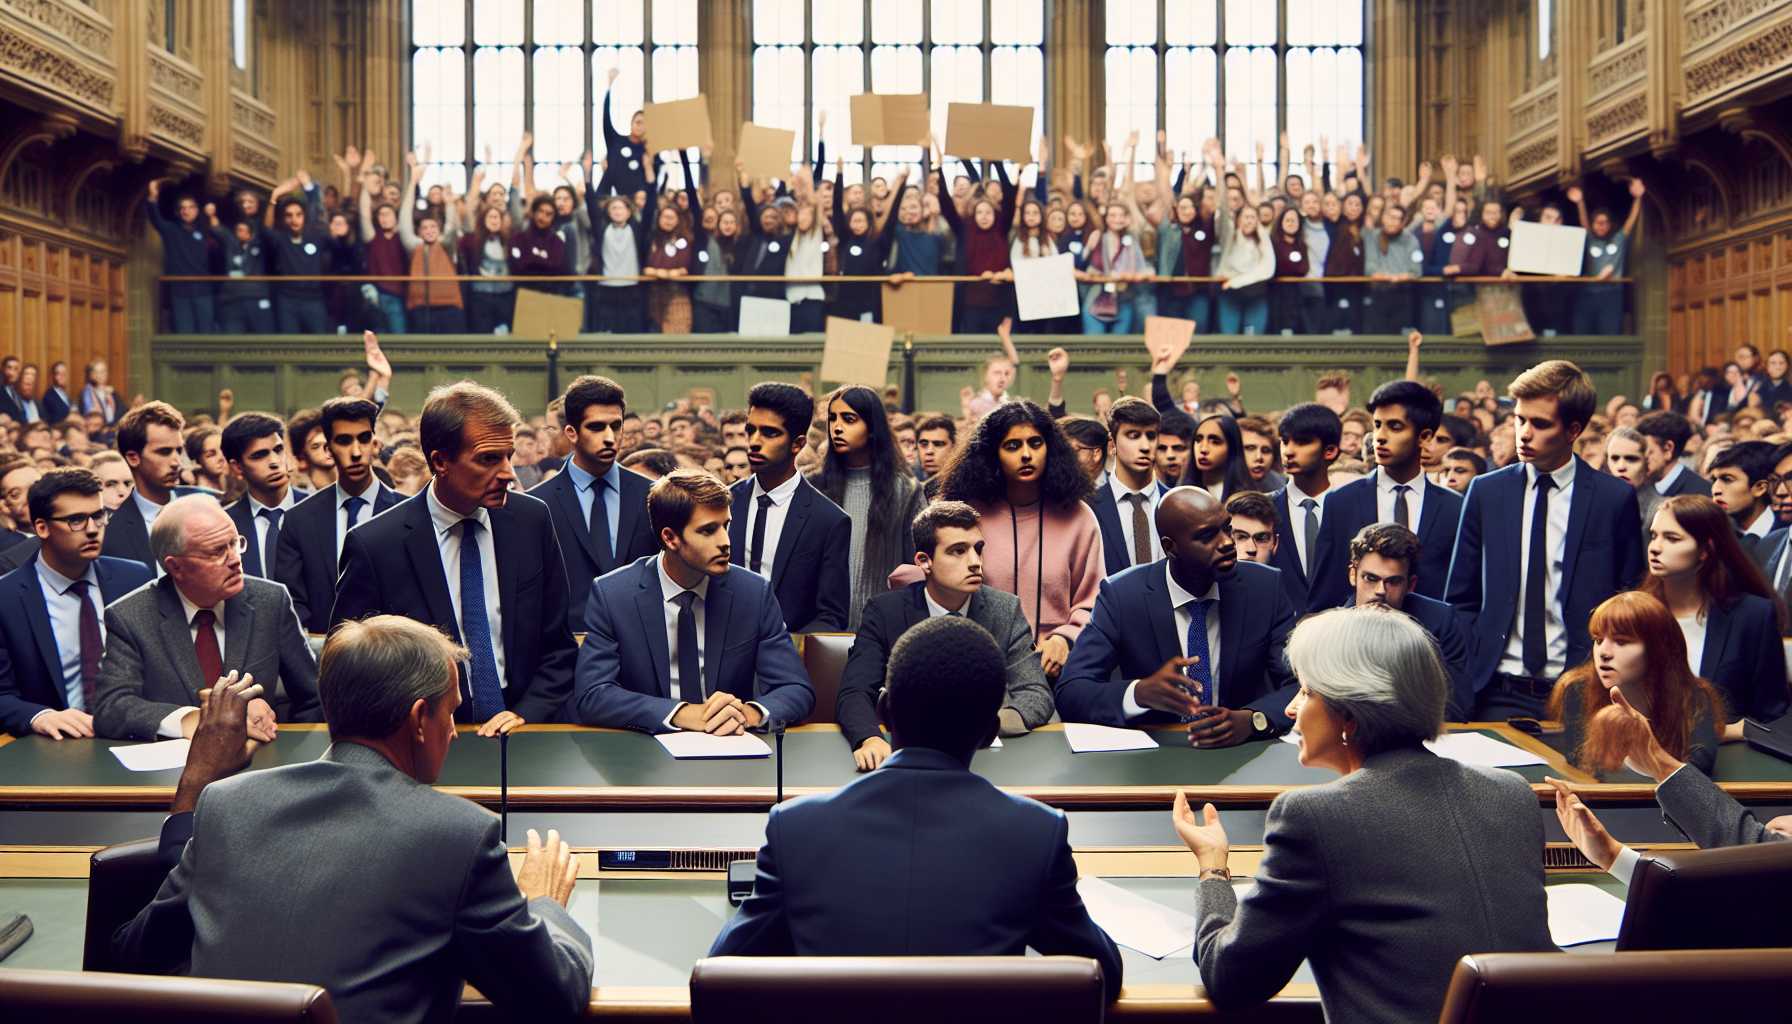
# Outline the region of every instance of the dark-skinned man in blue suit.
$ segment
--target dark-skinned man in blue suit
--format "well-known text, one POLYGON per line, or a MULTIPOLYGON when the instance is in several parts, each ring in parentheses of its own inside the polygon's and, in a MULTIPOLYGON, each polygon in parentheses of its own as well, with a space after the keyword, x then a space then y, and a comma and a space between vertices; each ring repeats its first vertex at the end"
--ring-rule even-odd
POLYGON ((1473 703, 1473 694, 1463 679, 1468 653, 1467 641, 1450 604, 1415 593, 1415 566, 1420 562, 1421 544, 1411 530, 1389 522, 1366 525, 1350 542, 1349 578, 1354 591, 1355 608, 1385 608, 1406 613, 1424 627, 1434 640, 1451 685, 1446 702, 1446 717, 1453 721, 1464 721, 1473 703))
POLYGON ((1166 558, 1103 581, 1095 608, 1058 681, 1055 700, 1062 721, 1124 726, 1182 721, 1189 723, 1189 743, 1194 746, 1230 746, 1255 738, 1266 738, 1292 726, 1284 711, 1297 688, 1283 651, 1296 617, 1275 568, 1239 561, 1226 508, 1203 489, 1186 486, 1171 490, 1160 502, 1155 524, 1166 558))
POLYGON ((815 694, 791 640, 770 584, 760 575, 730 564, 729 493, 719 480, 702 470, 677 470, 655 482, 648 497, 649 514, 663 550, 597 579, 590 589, 583 621, 587 636, 578 653, 572 717, 581 724, 659 733, 683 730, 728 735, 759 728, 775 730, 800 722, 813 708, 815 694))
POLYGON ((563 397, 563 432, 572 449, 563 471, 527 492, 548 505, 565 564, 570 613, 576 616, 584 605, 592 580, 658 550, 647 516, 646 501, 649 481, 639 474, 623 470, 617 461, 622 423, 627 413, 623 387, 605 377, 587 375, 574 380, 563 397))
POLYGON ((1623 480, 1594 470, 1571 449, 1595 410, 1597 395, 1591 379, 1573 363, 1551 359, 1520 374, 1507 389, 1515 401, 1514 424, 1519 463, 1475 478, 1466 495, 1446 589, 1447 599, 1473 637, 1467 679, 1476 696, 1473 721, 1502 721, 1509 717, 1541 717, 1557 677, 1592 656, 1587 624, 1593 609, 1610 596, 1637 584, 1644 567, 1636 491, 1623 480))
POLYGON ((10 612, 0 616, 0 727, 14 735, 39 734, 53 739, 93 737, 92 703, 104 641, 103 606, 154 579, 153 573, 136 561, 100 556, 105 520, 98 477, 85 468, 60 468, 49 471, 31 487, 28 499, 33 528, 40 544, 34 557, 0 579, 0 601, 10 612))
POLYGON ((747 455, 752 475, 732 485, 732 515, 729 526, 732 564, 745 567, 769 580, 789 629, 794 632, 845 631, 849 620, 851 522, 845 513, 796 471, 795 459, 804 446, 814 408, 814 398, 796 385, 766 382, 750 389, 745 427, 747 455))
POLYGON ((802 798, 773 808, 759 855, 753 892, 715 940, 710 955, 1021 955, 1028 946, 1042 954, 1090 957, 1098 960, 1109 999, 1121 989, 1123 964, 1114 943, 1092 920, 1076 889, 1077 877, 1064 812, 1003 792, 969 770, 973 753, 995 737, 1006 691, 1004 656, 986 629, 969 619, 941 615, 907 629, 891 648, 879 713, 891 728, 894 753, 876 770, 835 792, 802 798))

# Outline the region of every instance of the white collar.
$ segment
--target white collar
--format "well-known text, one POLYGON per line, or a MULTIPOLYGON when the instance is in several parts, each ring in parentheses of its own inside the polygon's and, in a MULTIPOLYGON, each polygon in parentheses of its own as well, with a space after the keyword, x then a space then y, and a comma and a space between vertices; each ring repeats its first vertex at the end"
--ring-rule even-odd
MULTIPOLYGON (((68 578, 50 566, 40 555, 35 560, 40 581, 47 583, 59 595, 65 594, 78 580, 68 578)), ((99 586, 95 564, 90 562, 80 579, 90 583, 90 592, 95 593, 95 601, 100 601, 98 594, 99 586)))
MULTIPOLYGON (((1560 468, 1548 474, 1553 481, 1556 490, 1559 494, 1572 486, 1574 479, 1576 458, 1572 456, 1560 468)), ((1534 464, 1526 464, 1527 489, 1534 489, 1536 483, 1538 472, 1534 464)))
POLYGON ((1169 560, 1164 559, 1164 571, 1167 582, 1172 608, 1179 608, 1193 601, 1202 600, 1219 601, 1218 579, 1214 579, 1206 593, 1198 596, 1189 592, 1176 581, 1172 572, 1169 560))
MULTIPOLYGON (((925 603, 929 613, 929 617, 938 617, 952 615, 951 611, 938 603, 933 599, 930 593, 923 584, 922 591, 925 603)), ((972 599, 967 598, 965 603, 958 611, 958 615, 969 619, 969 607, 972 599)))
POLYGON ((136 504, 146 520, 156 517, 165 506, 147 499, 140 491, 133 487, 131 494, 132 499, 136 504))
POLYGON ((426 487, 426 501, 436 533, 440 535, 448 533, 464 519, 473 519, 489 532, 490 528, 490 518, 487 510, 482 506, 476 507, 472 515, 464 516, 442 504, 436 496, 434 482, 426 487))
MULTIPOLYGON (((359 497, 365 501, 370 509, 376 504, 382 485, 376 475, 368 488, 358 495, 350 495, 338 484, 331 485, 335 488, 335 505, 339 509, 343 508, 350 499, 359 497)), ((433 483, 429 488, 432 516, 438 506, 455 517, 455 523, 459 520, 458 514, 448 510, 435 499, 433 483)), ((482 514, 484 509, 479 510, 482 514)))
POLYGON ((1288 476, 1286 486, 1288 505, 1291 511, 1301 507, 1301 502, 1308 499, 1315 500, 1322 508, 1324 494, 1314 495, 1308 494, 1301 489, 1292 476, 1288 476))
MULTIPOLYGON (((189 599, 179 587, 175 586, 176 593, 178 594, 183 605, 186 623, 191 626, 194 618, 201 608, 189 599)), ((214 621, 217 626, 222 626, 224 622, 224 614, 225 602, 220 602, 209 609, 214 615, 214 621)))
POLYGON ((1766 537, 1771 531, 1775 522, 1771 506, 1763 510, 1742 532, 1746 535, 1756 537, 1766 537))
MULTIPOLYGON (((655 565, 658 575, 663 602, 670 603, 686 590, 670 576, 665 567, 665 559, 670 556, 670 552, 662 551, 655 561, 655 565)), ((690 589, 700 601, 707 601, 707 589, 710 579, 706 573, 696 586, 690 589)))
POLYGON ((1420 472, 1410 480, 1403 483, 1397 482, 1387 473, 1378 466, 1374 471, 1377 483, 1377 490, 1383 493, 1392 494, 1395 487, 1404 486, 1415 492, 1421 492, 1428 483, 1428 479, 1422 468, 1420 472))
POLYGON ((1120 480, 1117 474, 1108 474, 1108 486, 1114 495, 1117 505, 1124 503, 1128 495, 1137 493, 1145 496, 1148 504, 1154 508, 1159 495, 1159 490, 1154 472, 1145 487, 1136 491, 1129 488, 1120 480))
POLYGON ((760 496, 767 496, 771 498, 773 505, 780 507, 787 505, 793 498, 802 480, 802 474, 794 471, 790 477, 769 491, 765 490, 755 474, 751 495, 752 499, 756 501, 760 496))
POLYGON ((248 496, 251 508, 251 518, 258 516, 262 511, 274 509, 282 511, 290 510, 296 503, 293 489, 289 483, 281 501, 275 505, 266 505, 254 498, 252 494, 248 496))
POLYGON ((1671 463, 1668 471, 1654 485, 1658 493, 1665 494, 1686 468, 1676 459, 1671 463))

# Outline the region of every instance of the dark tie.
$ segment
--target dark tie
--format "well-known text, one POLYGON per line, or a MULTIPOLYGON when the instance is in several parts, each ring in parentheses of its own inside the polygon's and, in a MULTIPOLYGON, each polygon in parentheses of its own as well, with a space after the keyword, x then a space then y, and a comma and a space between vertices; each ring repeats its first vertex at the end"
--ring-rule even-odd
POLYGON ((346 515, 346 529, 352 529, 357 525, 361 508, 367 507, 368 501, 360 496, 348 498, 345 503, 346 515))
POLYGON ((90 583, 86 580, 78 580, 70 589, 80 603, 79 618, 79 634, 81 677, 81 691, 85 710, 91 712, 94 707, 97 681, 103 648, 103 641, 97 608, 90 597, 90 583))
POLYGON ((679 699, 685 703, 701 705, 705 700, 699 660, 697 630, 693 606, 697 596, 696 591, 686 590, 675 597, 674 602, 678 607, 676 623, 677 649, 677 662, 679 677, 679 699))
POLYGON ((194 689, 210 688, 223 675, 222 656, 215 628, 215 614, 209 609, 202 609, 196 613, 192 621, 195 631, 194 645, 201 676, 200 684, 194 689))
POLYGON ((605 493, 609 482, 604 478, 595 478, 590 487, 591 500, 590 507, 589 529, 596 552, 599 572, 606 573, 615 568, 615 560, 610 534, 605 493))
POLYGON ((475 519, 462 519, 462 538, 460 556, 461 627, 463 640, 470 654, 473 718, 484 723, 506 708, 499 679, 489 621, 487 615, 482 561, 477 538, 481 524, 475 519))
MULTIPOLYGON (((1306 556, 1303 570, 1310 581, 1313 575, 1319 526, 1318 503, 1315 499, 1305 498, 1300 503, 1300 507, 1304 510, 1303 531, 1306 556)), ((1400 507, 1404 507, 1403 501, 1400 507)))
POLYGON ((1132 504, 1133 556, 1133 566, 1148 564, 1152 561, 1149 517, 1145 509, 1147 495, 1137 492, 1126 494, 1124 500, 1132 504))
POLYGON ((1186 667, 1185 672, 1196 684, 1198 701, 1205 705, 1217 707, 1217 688, 1212 674, 1207 625, 1208 607, 1212 602, 1206 599, 1194 601, 1190 607, 1190 623, 1186 640, 1187 656, 1199 659, 1196 663, 1186 667))
POLYGON ((758 574, 761 570, 768 510, 773 504, 771 496, 762 494, 757 499, 757 511, 754 517, 749 554, 749 570, 758 574))
POLYGON ((273 562, 284 510, 276 508, 268 508, 260 511, 259 515, 267 521, 266 539, 258 553, 259 573, 252 573, 271 578, 273 574, 273 562))
POLYGON ((1394 502, 1394 524, 1410 528, 1410 517, 1406 494, 1411 490, 1409 485, 1400 484, 1393 487, 1394 502))
POLYGON ((1555 483, 1550 475, 1538 472, 1535 486, 1536 494, 1528 546, 1529 562, 1525 585, 1524 608, 1523 663, 1526 673, 1533 678, 1541 678, 1547 664, 1547 648, 1545 628, 1546 572, 1549 553, 1547 539, 1548 493, 1555 483))

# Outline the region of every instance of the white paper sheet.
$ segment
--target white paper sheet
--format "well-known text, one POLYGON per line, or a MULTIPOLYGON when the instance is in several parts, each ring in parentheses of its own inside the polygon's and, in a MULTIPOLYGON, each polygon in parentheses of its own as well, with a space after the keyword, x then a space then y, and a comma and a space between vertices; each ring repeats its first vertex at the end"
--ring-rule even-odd
POLYGON ((738 329, 741 335, 751 337, 781 337, 790 335, 790 305, 789 301, 752 296, 746 296, 741 299, 738 329))
POLYGON ((1575 276, 1580 274, 1587 235, 1586 228, 1563 225, 1546 225, 1539 222, 1517 221, 1511 223, 1509 267, 1515 272, 1575 276))
POLYGON ((1509 743, 1478 733, 1448 733, 1426 744, 1427 748, 1440 756, 1466 763, 1485 767, 1504 768, 1548 765, 1546 759, 1509 743))
POLYGON ((190 745, 190 739, 183 738, 150 743, 111 747, 111 751, 129 771, 139 772, 174 770, 184 768, 190 745))
POLYGON ((1150 734, 1142 730, 1112 727, 1086 723, 1064 723, 1064 735, 1074 753, 1157 749, 1158 745, 1150 734))
POLYGON ((758 735, 742 734, 731 736, 719 736, 698 732, 681 731, 654 735, 656 739, 668 753, 679 759, 732 759, 769 757, 772 749, 758 735))
POLYGON ((1618 937, 1625 907, 1624 901, 1611 893, 1592 884, 1574 883, 1546 886, 1547 913, 1552 939, 1557 945, 1564 947, 1587 943, 1614 940, 1618 937))
POLYGON ((982 749, 989 750, 1001 750, 1004 744, 999 736, 993 739, 990 744, 982 749))
POLYGON ((1073 254, 1063 253, 1055 256, 1017 261, 1013 264, 1019 319, 1027 321, 1079 315, 1080 310, 1073 254))
POLYGON ((1192 916, 1147 899, 1097 877, 1087 876, 1078 879, 1077 888, 1091 918, 1117 943, 1159 960, 1193 945, 1195 921, 1192 916))

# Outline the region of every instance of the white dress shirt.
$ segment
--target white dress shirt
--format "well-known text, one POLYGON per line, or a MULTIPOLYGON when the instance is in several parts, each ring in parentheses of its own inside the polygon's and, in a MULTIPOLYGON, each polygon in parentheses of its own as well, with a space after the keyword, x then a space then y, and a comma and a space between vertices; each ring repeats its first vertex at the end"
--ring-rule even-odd
MULTIPOLYGON (((40 555, 35 561, 40 588, 45 601, 63 680, 67 708, 86 710, 81 669, 80 623, 81 601, 71 590, 77 581, 66 577, 49 566, 40 555)), ((81 578, 89 584, 89 596, 100 624, 100 637, 103 645, 105 634, 103 614, 104 601, 94 566, 90 562, 81 578)))
MULTIPOLYGON (((1311 513, 1317 521, 1317 525, 1322 526, 1324 517, 1324 495, 1310 495, 1301 490, 1291 476, 1286 485, 1286 496, 1288 507, 1290 532, 1293 536, 1300 566, 1309 579, 1312 573, 1312 567, 1309 562, 1310 554, 1306 546, 1305 522, 1308 512, 1302 508, 1302 502, 1309 499, 1317 502, 1311 513)), ((1413 519, 1415 533, 1417 520, 1413 519)))
POLYGON ((1759 515, 1746 527, 1741 531, 1743 535, 1758 538, 1764 538, 1771 532, 1775 524, 1775 519, 1771 507, 1763 509, 1759 515))
MULTIPOLYGON (((928 590, 924 586, 922 591, 929 618, 935 618, 955 614, 951 610, 946 608, 935 601, 928 590)), ((956 614, 968 618, 968 609, 971 597, 967 596, 964 603, 956 614)))
MULTIPOLYGON (((144 497, 140 491, 133 487, 130 498, 139 510, 144 523, 145 533, 148 534, 164 506, 156 503, 144 497)), ((157 558, 152 567, 158 578, 165 575, 165 568, 157 558)))
POLYGON ((1135 493, 1144 495, 1147 520, 1152 526, 1149 542, 1152 562, 1163 558, 1160 534, 1155 528, 1155 513, 1162 493, 1154 479, 1150 480, 1143 490, 1134 492, 1120 481, 1117 475, 1110 475, 1108 485, 1114 499, 1120 527, 1125 540, 1125 553, 1130 564, 1137 564, 1133 554, 1136 550, 1133 523, 1133 504, 1128 495, 1135 493))
POLYGON ((760 496, 769 496, 772 504, 764 509, 765 525, 759 575, 769 581, 773 576, 775 561, 783 529, 795 494, 801 482, 801 474, 793 472, 789 478, 768 492, 755 475, 750 496, 741 564, 750 566, 752 541, 756 518, 762 514, 759 503, 760 496))
POLYGON ((1392 523, 1396 521, 1394 504, 1396 499, 1394 488, 1399 485, 1410 488, 1403 496, 1407 502, 1408 512, 1407 526, 1416 535, 1419 529, 1427 481, 1422 471, 1402 485, 1378 467, 1375 471, 1377 500, 1377 522, 1392 523))
MULTIPOLYGON (((190 713, 198 709, 193 706, 186 706, 177 709, 168 715, 158 724, 157 735, 166 738, 180 738, 182 734, 181 722, 190 713)), ((220 664, 227 663, 226 651, 225 602, 220 602, 210 608, 214 619, 213 628, 220 655, 220 664)), ((183 606, 185 619, 189 627, 189 641, 196 644, 198 628, 193 620, 202 609, 194 603, 177 587, 176 591, 183 606)), ((201 688, 211 687, 216 680, 203 680, 201 688)))
MULTIPOLYGON (((275 550, 268 545, 268 533, 271 525, 268 519, 260 514, 265 510, 277 509, 284 513, 290 511, 296 503, 293 489, 288 485, 281 501, 275 505, 264 505, 252 496, 248 497, 250 505, 250 514, 255 534, 253 541, 258 551, 262 553, 261 562, 264 575, 268 578, 273 578, 275 550)), ((340 544, 337 556, 340 557, 340 544)), ((284 515, 281 522, 284 526, 284 515)))
MULTIPOLYGON (((465 517, 439 502, 433 482, 427 489, 426 503, 432 519, 447 588, 450 596, 457 625, 463 621, 460 585, 461 548, 463 541, 463 531, 459 524, 465 518, 475 519, 480 525, 476 538, 481 560, 485 606, 500 688, 507 688, 499 580, 490 516, 483 506, 477 507, 472 515, 465 517)), ((341 546, 341 514, 339 505, 338 542, 341 546)), ((371 504, 363 515, 371 510, 371 504)))
POLYGON ((1702 612, 1686 617, 1676 617, 1676 621, 1683 635, 1687 649, 1688 668, 1695 675, 1701 675, 1701 666, 1707 629, 1706 616, 1702 612))
MULTIPOLYGON (((661 723, 669 730, 677 728, 673 723, 673 717, 687 704, 679 697, 682 679, 679 670, 679 656, 677 631, 678 605, 674 602, 685 590, 666 571, 665 560, 670 555, 663 551, 655 560, 662 596, 662 608, 666 627, 670 695, 680 701, 661 723)), ((691 603, 697 642, 697 658, 700 674, 707 676, 705 658, 707 589, 711 578, 705 575, 692 590, 698 597, 691 603)), ((757 710, 763 721, 770 719, 769 711, 758 701, 746 701, 747 705, 757 710)), ((706 698, 711 695, 700 681, 699 686, 706 698)))
POLYGON ((1677 460, 1670 464, 1668 469, 1659 480, 1655 482, 1654 486, 1657 492, 1665 496, 1682 472, 1686 471, 1682 464, 1677 460))
MULTIPOLYGON (((1562 467, 1550 474, 1555 487, 1549 492, 1545 536, 1548 555, 1544 578, 1545 606, 1544 626, 1546 661, 1542 676, 1549 679, 1557 678, 1566 669, 1567 637, 1559 595, 1566 555, 1566 542, 1575 478, 1575 459, 1571 457, 1562 467)), ((1537 470, 1534 465, 1526 465, 1521 526, 1519 536, 1518 614, 1497 671, 1504 674, 1527 676, 1523 659, 1523 637, 1528 624, 1524 620, 1524 596, 1530 561, 1530 537, 1535 508, 1537 470)))
MULTIPOLYGON (((336 555, 339 564, 348 528, 347 504, 351 497, 359 497, 367 502, 359 511, 356 522, 357 527, 373 518, 383 484, 375 477, 370 485, 359 495, 348 495, 339 483, 335 485, 335 533, 336 555)), ((431 491, 432 516, 436 507, 432 486, 431 491)), ((482 508, 479 514, 484 525, 489 526, 482 508)), ((450 575, 449 580, 453 590, 458 577, 450 575)), ((488 573, 486 579, 491 582, 496 578, 488 573)), ((494 639, 499 635, 494 624, 494 639)), ((458 515, 449 511, 449 515, 458 515)))
MULTIPOLYGON (((1163 568, 1173 609, 1179 648, 1182 657, 1191 657, 1187 638, 1193 618, 1192 607, 1196 600, 1212 601, 1207 610, 1206 623, 1208 647, 1208 674, 1214 690, 1202 697, 1202 703, 1212 706, 1223 706, 1216 703, 1221 678, 1220 617, 1218 580, 1213 581, 1206 593, 1197 597, 1180 586, 1170 571, 1170 564, 1166 561, 1163 568)), ((1139 680, 1133 680, 1128 686, 1123 697, 1123 712, 1128 719, 1140 717, 1150 710, 1139 704, 1134 697, 1139 680)))

